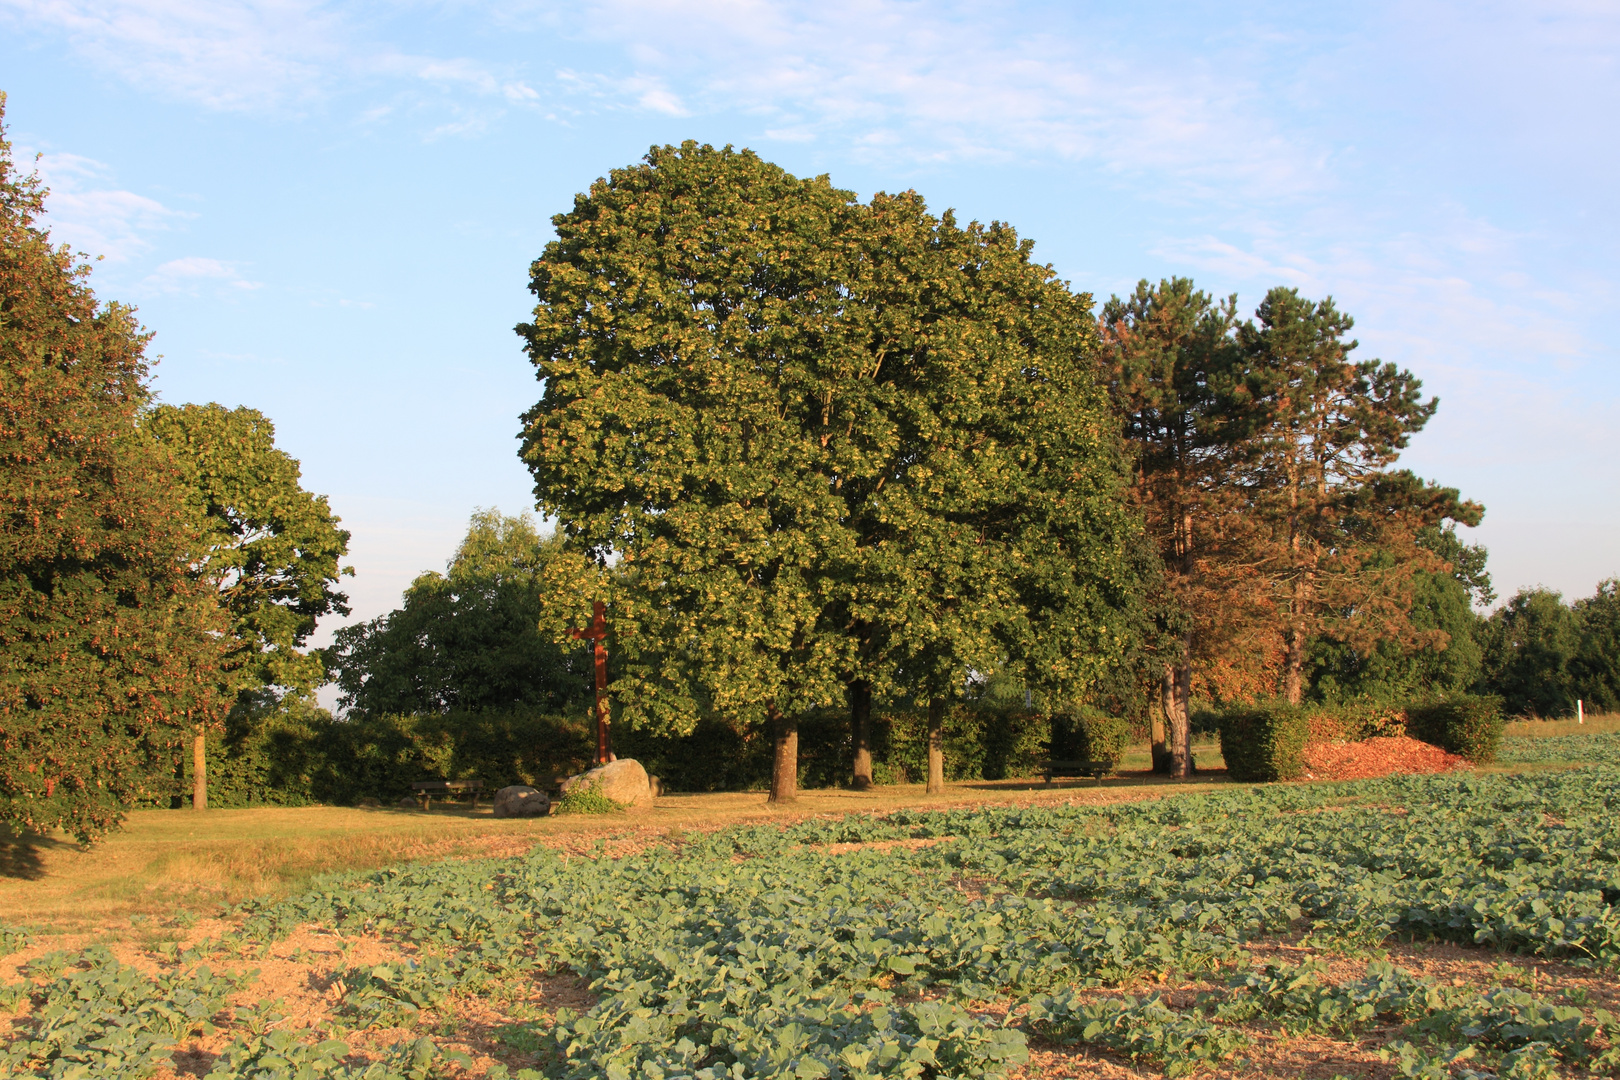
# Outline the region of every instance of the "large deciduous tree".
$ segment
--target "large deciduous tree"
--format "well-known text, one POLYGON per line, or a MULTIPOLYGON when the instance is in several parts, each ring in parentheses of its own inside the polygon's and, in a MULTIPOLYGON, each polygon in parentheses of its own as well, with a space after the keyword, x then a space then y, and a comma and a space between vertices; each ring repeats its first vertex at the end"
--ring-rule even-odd
POLYGON ((1461 500, 1456 491, 1425 484, 1409 473, 1386 471, 1437 408, 1437 399, 1422 400, 1420 381, 1409 372, 1375 360, 1351 361, 1355 341, 1345 339, 1354 322, 1328 299, 1314 303, 1290 288, 1274 288, 1238 333, 1244 356, 1243 379, 1234 389, 1250 426, 1242 465, 1250 512, 1264 530, 1261 566, 1272 586, 1285 650, 1281 680, 1283 695, 1294 704, 1302 700, 1309 643, 1321 636, 1344 642, 1365 654, 1380 640, 1398 640, 1404 647, 1446 647, 1445 631, 1415 628, 1409 617, 1415 573, 1448 569, 1444 559, 1418 542, 1424 531, 1450 521, 1475 525, 1484 511, 1478 505, 1461 500))
POLYGON ((952 215, 931 216, 917 195, 875 196, 861 219, 864 257, 849 291, 870 359, 835 396, 839 407, 821 419, 817 437, 840 457, 835 487, 845 504, 843 520, 854 535, 853 561, 837 575, 851 590, 826 616, 855 637, 850 692, 858 785, 863 779, 860 730, 872 689, 927 705, 931 719, 928 788, 937 792, 943 785, 941 725, 946 705, 969 680, 1007 669, 1053 698, 1074 697, 1095 681, 1122 643, 1133 583, 1125 555, 1132 523, 1119 498, 1122 476, 1119 444, 1090 364, 1096 341, 1087 297, 1073 295, 1048 267, 1030 261, 1031 245, 1005 224, 959 226, 952 215))
POLYGON ((209 587, 189 574, 188 557, 196 544, 182 483, 167 454, 137 429, 137 416, 148 401, 146 336, 128 307, 98 303, 87 283, 88 271, 38 225, 45 192, 34 177, 17 173, 0 127, 0 819, 29 830, 60 827, 86 840, 117 824, 125 807, 166 781, 180 746, 201 726, 218 721, 223 619, 209 587))
POLYGON ((231 622, 233 647, 227 661, 232 670, 231 695, 248 704, 289 692, 306 699, 326 677, 319 653, 303 649, 319 617, 332 613, 347 615, 346 597, 334 588, 341 574, 353 572, 339 566, 349 539, 324 498, 301 488, 299 462, 275 446, 272 422, 254 409, 190 404, 181 406, 160 405, 145 415, 141 427, 171 453, 184 481, 199 540, 191 559, 194 573, 213 587, 231 622))
POLYGON ((492 509, 473 513, 467 533, 443 574, 426 572, 409 585, 400 608, 370 621, 338 630, 328 657, 346 708, 365 715, 423 714, 521 707, 555 713, 578 705, 588 693, 590 673, 576 644, 560 645, 539 631, 543 570, 560 550, 558 539, 541 536, 529 514, 507 517, 492 509))
POLYGON ((816 400, 819 368, 848 360, 853 346, 842 338, 842 273, 853 216, 854 198, 821 178, 800 181, 750 153, 687 145, 652 149, 643 166, 616 170, 553 220, 558 235, 533 266, 534 320, 519 328, 545 388, 541 401, 524 416, 522 455, 534 476, 538 506, 557 519, 573 560, 554 566, 549 622, 555 635, 586 624, 594 599, 608 603, 609 646, 619 659, 614 695, 622 719, 657 730, 685 733, 706 709, 773 725, 777 748, 771 798, 787 802, 796 796, 796 714, 842 695, 848 638, 824 626, 829 559, 848 544, 831 456, 810 431, 829 403, 816 400))
POLYGON ((795 714, 846 698, 858 723, 876 688, 940 704, 968 674, 1018 663, 1055 687, 1075 688, 1117 642, 1128 517, 1119 506, 1119 454, 1085 352, 1093 337, 1084 300, 1070 295, 1009 228, 933 218, 916 195, 880 196, 864 206, 823 179, 797 180, 749 153, 688 145, 653 149, 643 167, 616 171, 554 220, 559 236, 534 267, 535 321, 520 328, 546 390, 524 421, 523 450, 542 510, 557 515, 574 560, 556 567, 552 632, 585 623, 591 600, 604 599, 621 670, 614 694, 624 718, 668 731, 687 731, 705 709, 772 722, 778 737, 773 799, 793 797, 795 714))

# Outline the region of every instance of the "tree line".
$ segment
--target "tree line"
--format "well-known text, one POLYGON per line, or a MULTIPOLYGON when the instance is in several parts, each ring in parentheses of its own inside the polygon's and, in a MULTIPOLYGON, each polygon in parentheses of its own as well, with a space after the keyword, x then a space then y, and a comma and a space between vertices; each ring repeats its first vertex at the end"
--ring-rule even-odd
POLYGON ((148 386, 147 335, 125 306, 97 303, 82 266, 40 226, 45 189, 17 171, 0 140, 4 547, 0 549, 0 815, 17 825, 93 835, 168 780, 189 739, 312 705, 314 688, 335 679, 349 716, 583 709, 590 671, 569 633, 607 606, 614 724, 669 738, 717 715, 771 732, 774 800, 795 797, 798 717, 847 710, 852 783, 870 786, 873 703, 927 712, 929 789, 942 785, 944 716, 992 680, 1047 714, 1091 708, 1153 727, 1157 766, 1184 775, 1195 701, 1426 696, 1497 684, 1535 687, 1531 710, 1560 708, 1527 655, 1553 656, 1564 688, 1614 687, 1613 583, 1571 609, 1542 593, 1522 594, 1486 621, 1474 610, 1492 599, 1483 550, 1457 537, 1483 509, 1395 464, 1438 406, 1409 371, 1353 356, 1352 320, 1331 301, 1274 288, 1248 318, 1178 278, 1101 305, 1060 279, 1010 226, 933 214, 913 191, 861 200, 822 177, 799 179, 745 150, 662 146, 579 195, 530 273, 535 315, 518 329, 543 389, 522 418, 520 451, 553 534, 491 510, 479 512, 446 572, 418 577, 395 612, 341 631, 330 651, 306 648, 317 617, 348 611, 337 587, 348 536, 254 409, 156 403, 148 386))
POLYGON ((1072 291, 1011 227, 932 215, 915 192, 859 199, 822 178, 798 179, 752 154, 690 143, 654 149, 640 166, 614 171, 553 220, 558 235, 532 267, 535 319, 519 327, 544 388, 521 435, 538 507, 557 521, 561 542, 541 589, 541 623, 557 641, 597 601, 607 604, 618 663, 614 705, 629 725, 682 732, 708 711, 744 716, 774 729, 779 763, 771 797, 793 798, 795 715, 839 701, 850 707, 855 784, 867 783, 862 726, 873 696, 909 699, 936 718, 971 679, 1009 673, 1052 710, 1109 694, 1140 710, 1145 682, 1156 687, 1164 769, 1187 772, 1191 699, 1276 693, 1297 704, 1307 692, 1314 649, 1443 651, 1450 635, 1411 619, 1418 574, 1452 574, 1444 549, 1483 508, 1393 465, 1438 406, 1409 371, 1352 355, 1351 320, 1332 303, 1274 288, 1248 321, 1179 278, 1107 302, 1098 318, 1090 295, 1072 291))

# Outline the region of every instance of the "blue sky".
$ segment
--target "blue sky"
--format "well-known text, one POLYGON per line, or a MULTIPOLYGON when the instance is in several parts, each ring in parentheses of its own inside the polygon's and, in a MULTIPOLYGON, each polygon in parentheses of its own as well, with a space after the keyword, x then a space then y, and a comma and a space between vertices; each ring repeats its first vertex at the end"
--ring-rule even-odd
POLYGON ((475 505, 515 512, 533 503, 513 436, 538 389, 511 327, 530 310, 525 271, 576 191, 655 144, 689 139, 749 146, 797 174, 823 173, 862 194, 916 188, 935 208, 1012 222, 1073 285, 1101 297, 1178 273, 1250 310, 1274 283, 1333 297, 1356 318, 1361 351, 1412 368, 1443 403, 1403 462, 1488 506, 1480 529, 1501 594, 1539 582, 1578 596, 1620 571, 1620 462, 1613 419, 1620 394, 1620 210, 1620 9, 1613 3, 1112 4, 821 2, 595 3, 246 0, 0 0, 0 74, 16 149, 42 155, 54 236, 96 256, 97 293, 136 304, 162 358, 156 383, 164 399, 256 406, 352 530, 356 618, 387 611, 415 573, 443 566, 475 505))

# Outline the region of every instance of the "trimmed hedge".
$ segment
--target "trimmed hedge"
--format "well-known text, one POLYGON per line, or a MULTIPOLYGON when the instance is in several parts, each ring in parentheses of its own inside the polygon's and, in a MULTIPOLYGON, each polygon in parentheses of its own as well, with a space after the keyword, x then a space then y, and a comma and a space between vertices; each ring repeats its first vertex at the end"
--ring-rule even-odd
POLYGON ((1501 698, 1489 695, 1464 695, 1425 705, 1410 706, 1407 710, 1407 730, 1412 737, 1428 742, 1477 764, 1495 761, 1504 728, 1503 704, 1501 698))
POLYGON ((1052 718, 1051 753, 1053 758, 1063 760, 1086 760, 1113 768, 1121 758, 1132 734, 1132 725, 1127 719, 1110 716, 1096 708, 1082 707, 1074 712, 1055 714, 1052 718))
POLYGON ((1269 703, 1228 711, 1221 716, 1219 726, 1222 754, 1231 778, 1241 782, 1266 782, 1296 778, 1304 772, 1302 753, 1310 736, 1310 717, 1306 710, 1282 703, 1269 703))
MULTIPOLYGON (((353 804, 373 798, 388 806, 411 793, 411 783, 425 779, 482 780, 487 791, 517 782, 545 789, 557 778, 585 770, 594 754, 594 733, 586 716, 563 717, 515 710, 418 716, 396 715, 334 719, 322 709, 304 708, 290 711, 233 714, 224 736, 208 739, 209 805, 221 808, 276 805, 353 804)), ((637 759, 671 791, 763 790, 768 787, 772 762, 772 739, 764 729, 709 718, 684 738, 657 737, 616 727, 612 739, 618 756, 637 759)), ((957 780, 1031 776, 1047 749, 1050 729, 1045 718, 1024 709, 971 702, 950 707, 944 720, 947 778, 957 780)), ((875 778, 880 784, 914 782, 926 776, 927 718, 923 711, 874 709, 871 730, 875 778)), ((816 710, 799 718, 800 784, 806 787, 834 787, 850 781, 852 738, 847 710, 816 710)), ((190 805, 191 763, 189 745, 176 768, 173 788, 155 793, 149 805, 190 805)))

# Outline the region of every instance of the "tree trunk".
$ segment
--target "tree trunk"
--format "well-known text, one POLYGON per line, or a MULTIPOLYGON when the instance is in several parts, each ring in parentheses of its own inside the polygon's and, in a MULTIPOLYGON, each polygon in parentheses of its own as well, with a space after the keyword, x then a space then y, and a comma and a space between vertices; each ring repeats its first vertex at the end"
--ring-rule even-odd
POLYGON ((1162 700, 1168 732, 1168 748, 1165 771, 1173 778, 1184 778, 1191 773, 1190 739, 1190 694, 1191 672, 1190 667, 1185 661, 1177 665, 1166 665, 1162 685, 1162 700))
POLYGON ((207 806, 206 763, 206 736, 200 729, 194 740, 193 751, 193 788, 192 805, 194 810, 205 810, 207 806))
POLYGON ((1296 625, 1290 629, 1287 638, 1287 649, 1284 679, 1284 696, 1289 704, 1297 706, 1301 704, 1303 693, 1303 672, 1305 636, 1303 630, 1296 625))
POLYGON ((928 716, 928 740, 927 763, 928 772, 926 788, 926 794, 941 794, 944 790, 943 759, 943 727, 946 705, 945 699, 937 697, 930 700, 928 716))
POLYGON ((872 772, 872 756, 870 746, 870 719, 872 695, 870 682, 866 680, 857 680, 851 683, 850 690, 853 754, 853 787, 857 790, 869 790, 874 786, 872 772))
POLYGON ((774 753, 772 779, 769 800, 773 804, 787 804, 797 801, 797 758, 798 740, 797 719, 783 716, 773 704, 768 711, 774 737, 774 753))
POLYGON ((1170 677, 1170 671, 1167 665, 1165 673, 1166 684, 1161 685, 1160 713, 1150 717, 1151 731, 1151 765, 1153 773, 1167 773, 1169 769, 1169 750, 1167 740, 1165 717, 1169 715, 1168 687, 1167 682, 1170 677))

